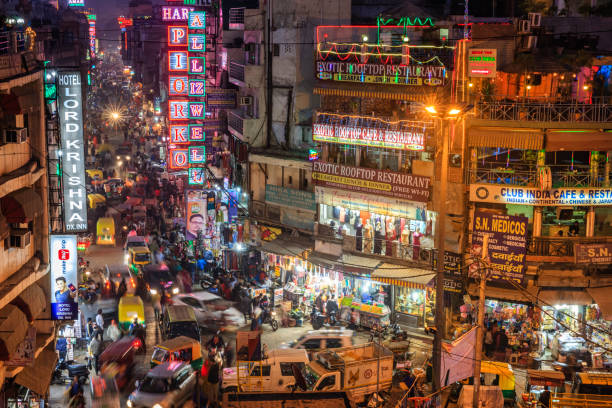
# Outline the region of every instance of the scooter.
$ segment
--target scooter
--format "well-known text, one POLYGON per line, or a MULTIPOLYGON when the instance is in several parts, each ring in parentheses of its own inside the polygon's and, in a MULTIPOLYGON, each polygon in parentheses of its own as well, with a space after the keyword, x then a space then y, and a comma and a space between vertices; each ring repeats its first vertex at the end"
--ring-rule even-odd
POLYGON ((311 313, 310 318, 312 326, 314 330, 318 330, 323 326, 325 322, 326 316, 320 312, 320 311, 313 307, 311 313))
POLYGON ((394 341, 404 341, 408 339, 408 335, 406 331, 401 329, 399 325, 396 323, 390 326, 391 333, 391 340, 394 341))

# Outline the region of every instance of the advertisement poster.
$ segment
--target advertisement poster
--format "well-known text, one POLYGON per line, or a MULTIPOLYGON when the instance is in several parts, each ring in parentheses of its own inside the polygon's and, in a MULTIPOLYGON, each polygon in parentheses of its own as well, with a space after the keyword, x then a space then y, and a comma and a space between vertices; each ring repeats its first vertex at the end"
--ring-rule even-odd
POLYGON ((57 86, 60 123, 60 132, 62 151, 62 176, 64 207, 64 221, 66 231, 75 232, 87 231, 88 226, 87 221, 86 185, 84 165, 85 161, 83 141, 83 124, 81 82, 80 72, 62 72, 57 74, 57 86))
POLYGON ((77 290, 78 286, 77 274, 78 268, 77 239, 76 235, 51 235, 50 240, 50 262, 52 287, 51 302, 51 311, 53 320, 76 320, 78 316, 77 290))
MULTIPOLYGON (((494 214, 476 211, 474 215, 471 253, 475 257, 481 257, 483 237, 489 235, 487 262, 492 266, 490 280, 511 280, 522 284, 524 276, 526 249, 526 239, 528 223, 528 218, 519 216, 511 216, 494 214)), ((477 263, 473 263, 470 267, 470 276, 478 279, 480 275, 477 263)))
POLYGON ((313 163, 312 178, 316 186, 342 189, 371 194, 403 199, 411 201, 424 202, 429 201, 431 179, 428 177, 367 168, 355 167, 317 161, 313 163))
MULTIPOLYGON (((186 227, 185 236, 186 240, 191 241, 195 240, 199 232, 201 232, 203 238, 211 238, 214 233, 214 224, 215 212, 214 205, 211 210, 207 209, 207 204, 208 192, 204 190, 186 190, 186 227)), ((213 196, 213 203, 214 201, 214 194, 213 196)))

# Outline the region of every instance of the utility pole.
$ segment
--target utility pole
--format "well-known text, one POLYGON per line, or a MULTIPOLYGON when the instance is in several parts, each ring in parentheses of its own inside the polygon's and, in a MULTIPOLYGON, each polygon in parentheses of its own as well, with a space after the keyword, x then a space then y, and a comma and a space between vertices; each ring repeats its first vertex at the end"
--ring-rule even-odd
POLYGON ((477 327, 474 366, 473 408, 480 408, 480 403, 479 399, 480 393, 480 382, 481 364, 483 343, 484 331, 485 292, 486 288, 487 270, 486 259, 488 256, 488 248, 489 238, 488 234, 483 236, 481 259, 484 261, 482 266, 479 265, 480 277, 477 327))
POLYGON ((273 53, 272 27, 273 21, 273 0, 267 0, 267 22, 266 26, 267 38, 267 55, 266 62, 267 60, 266 87, 266 147, 270 148, 270 139, 272 136, 273 101, 273 53))
POLYGON ((439 120, 440 136, 442 140, 442 153, 440 158, 441 172, 441 176, 438 200, 436 231, 436 236, 437 240, 436 245, 437 250, 436 273, 435 323, 436 327, 433 344, 433 392, 441 390, 441 357, 442 339, 445 338, 446 318, 444 304, 444 295, 445 237, 446 215, 446 204, 448 184, 448 172, 449 140, 447 120, 443 118, 439 120))

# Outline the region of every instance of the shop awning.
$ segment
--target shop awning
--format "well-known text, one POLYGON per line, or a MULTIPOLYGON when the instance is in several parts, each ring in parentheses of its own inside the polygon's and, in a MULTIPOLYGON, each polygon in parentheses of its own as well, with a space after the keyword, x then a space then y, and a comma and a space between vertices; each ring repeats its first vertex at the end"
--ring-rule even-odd
POLYGON ((40 395, 46 395, 48 390, 52 375, 57 360, 57 356, 53 344, 49 344, 39 355, 34 361, 34 365, 24 368, 15 378, 15 382, 40 395))
POLYGON ((493 127, 474 127, 469 129, 468 136, 468 145, 475 147, 495 147, 537 150, 544 148, 544 134, 542 131, 530 129, 513 129, 493 127))
POLYGON ((408 101, 418 101, 422 102, 435 101, 436 94, 434 90, 428 91, 421 89, 424 87, 415 87, 400 85, 391 85, 351 83, 331 82, 325 82, 319 81, 314 89, 314 94, 321 95, 366 98, 371 99, 371 98, 408 101))
POLYGON ((18 297, 14 299, 11 303, 19 308, 26 316, 29 322, 33 322, 45 308, 47 302, 44 290, 36 282, 26 288, 18 297))
POLYGON ((17 307, 13 305, 8 305, 0 310, 0 361, 5 361, 9 359, 11 354, 15 352, 18 346, 24 339, 29 326, 29 325, 26 315, 17 307))
POLYGON ((381 262, 379 259, 360 256, 349 254, 343 254, 342 257, 343 270, 347 273, 360 274, 371 274, 381 262))
POLYGON ((262 240, 260 248, 262 251, 272 254, 284 256, 291 256, 304 257, 304 251, 313 249, 314 243, 309 243, 297 241, 289 236, 282 233, 279 237, 273 240, 269 241, 262 240))
POLYGON ((324 268, 341 272, 343 271, 341 259, 334 257, 330 255, 314 252, 308 255, 307 261, 313 264, 324 268))
POLYGON ((585 151, 589 150, 606 151, 612 150, 612 133, 593 130, 546 130, 545 149, 548 151, 585 151))
POLYGON ((591 296, 586 291, 578 290, 541 290, 538 294, 538 299, 542 300, 544 304, 553 306, 558 305, 587 305, 592 304, 593 301, 591 296))
POLYGON ((8 223, 26 223, 34 219, 38 215, 42 213, 43 206, 41 197, 32 189, 22 189, 0 199, 0 208, 8 223))
MULTIPOLYGON (((525 304, 529 304, 533 303, 534 298, 518 290, 514 289, 503 288, 487 285, 485 293, 485 297, 488 299, 525 304)), ((479 294, 479 285, 476 283, 470 283, 468 287, 468 293, 471 297, 478 298, 479 294)), ((526 290, 529 292, 537 290, 534 288, 526 290)))
POLYGON ((377 281, 398 286, 413 288, 424 289, 435 276, 435 271, 416 268, 412 268, 390 263, 383 263, 372 273, 371 278, 377 281))
POLYGON ((586 290, 588 294, 592 297, 597 304, 605 320, 612 321, 612 286, 606 286, 608 287, 587 288, 586 290))

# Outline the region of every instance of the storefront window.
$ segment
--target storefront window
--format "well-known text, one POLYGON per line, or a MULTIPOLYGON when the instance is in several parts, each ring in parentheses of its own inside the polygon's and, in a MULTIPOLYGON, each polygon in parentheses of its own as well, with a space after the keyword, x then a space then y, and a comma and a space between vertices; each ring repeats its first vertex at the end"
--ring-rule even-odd
POLYGON ((395 311, 405 314, 415 316, 418 327, 423 327, 425 323, 429 326, 434 326, 434 315, 435 311, 434 306, 434 301, 435 295, 433 291, 429 289, 410 288, 402 287, 395 287, 395 311))
POLYGON ((347 165, 352 166, 356 166, 356 162, 357 152, 358 147, 349 145, 329 144, 329 150, 328 161, 333 163, 347 165))
POLYGON ((542 235, 550 237, 560 237, 558 238, 577 236, 585 236, 585 226, 587 209, 584 207, 558 207, 543 207, 542 216, 542 235))

